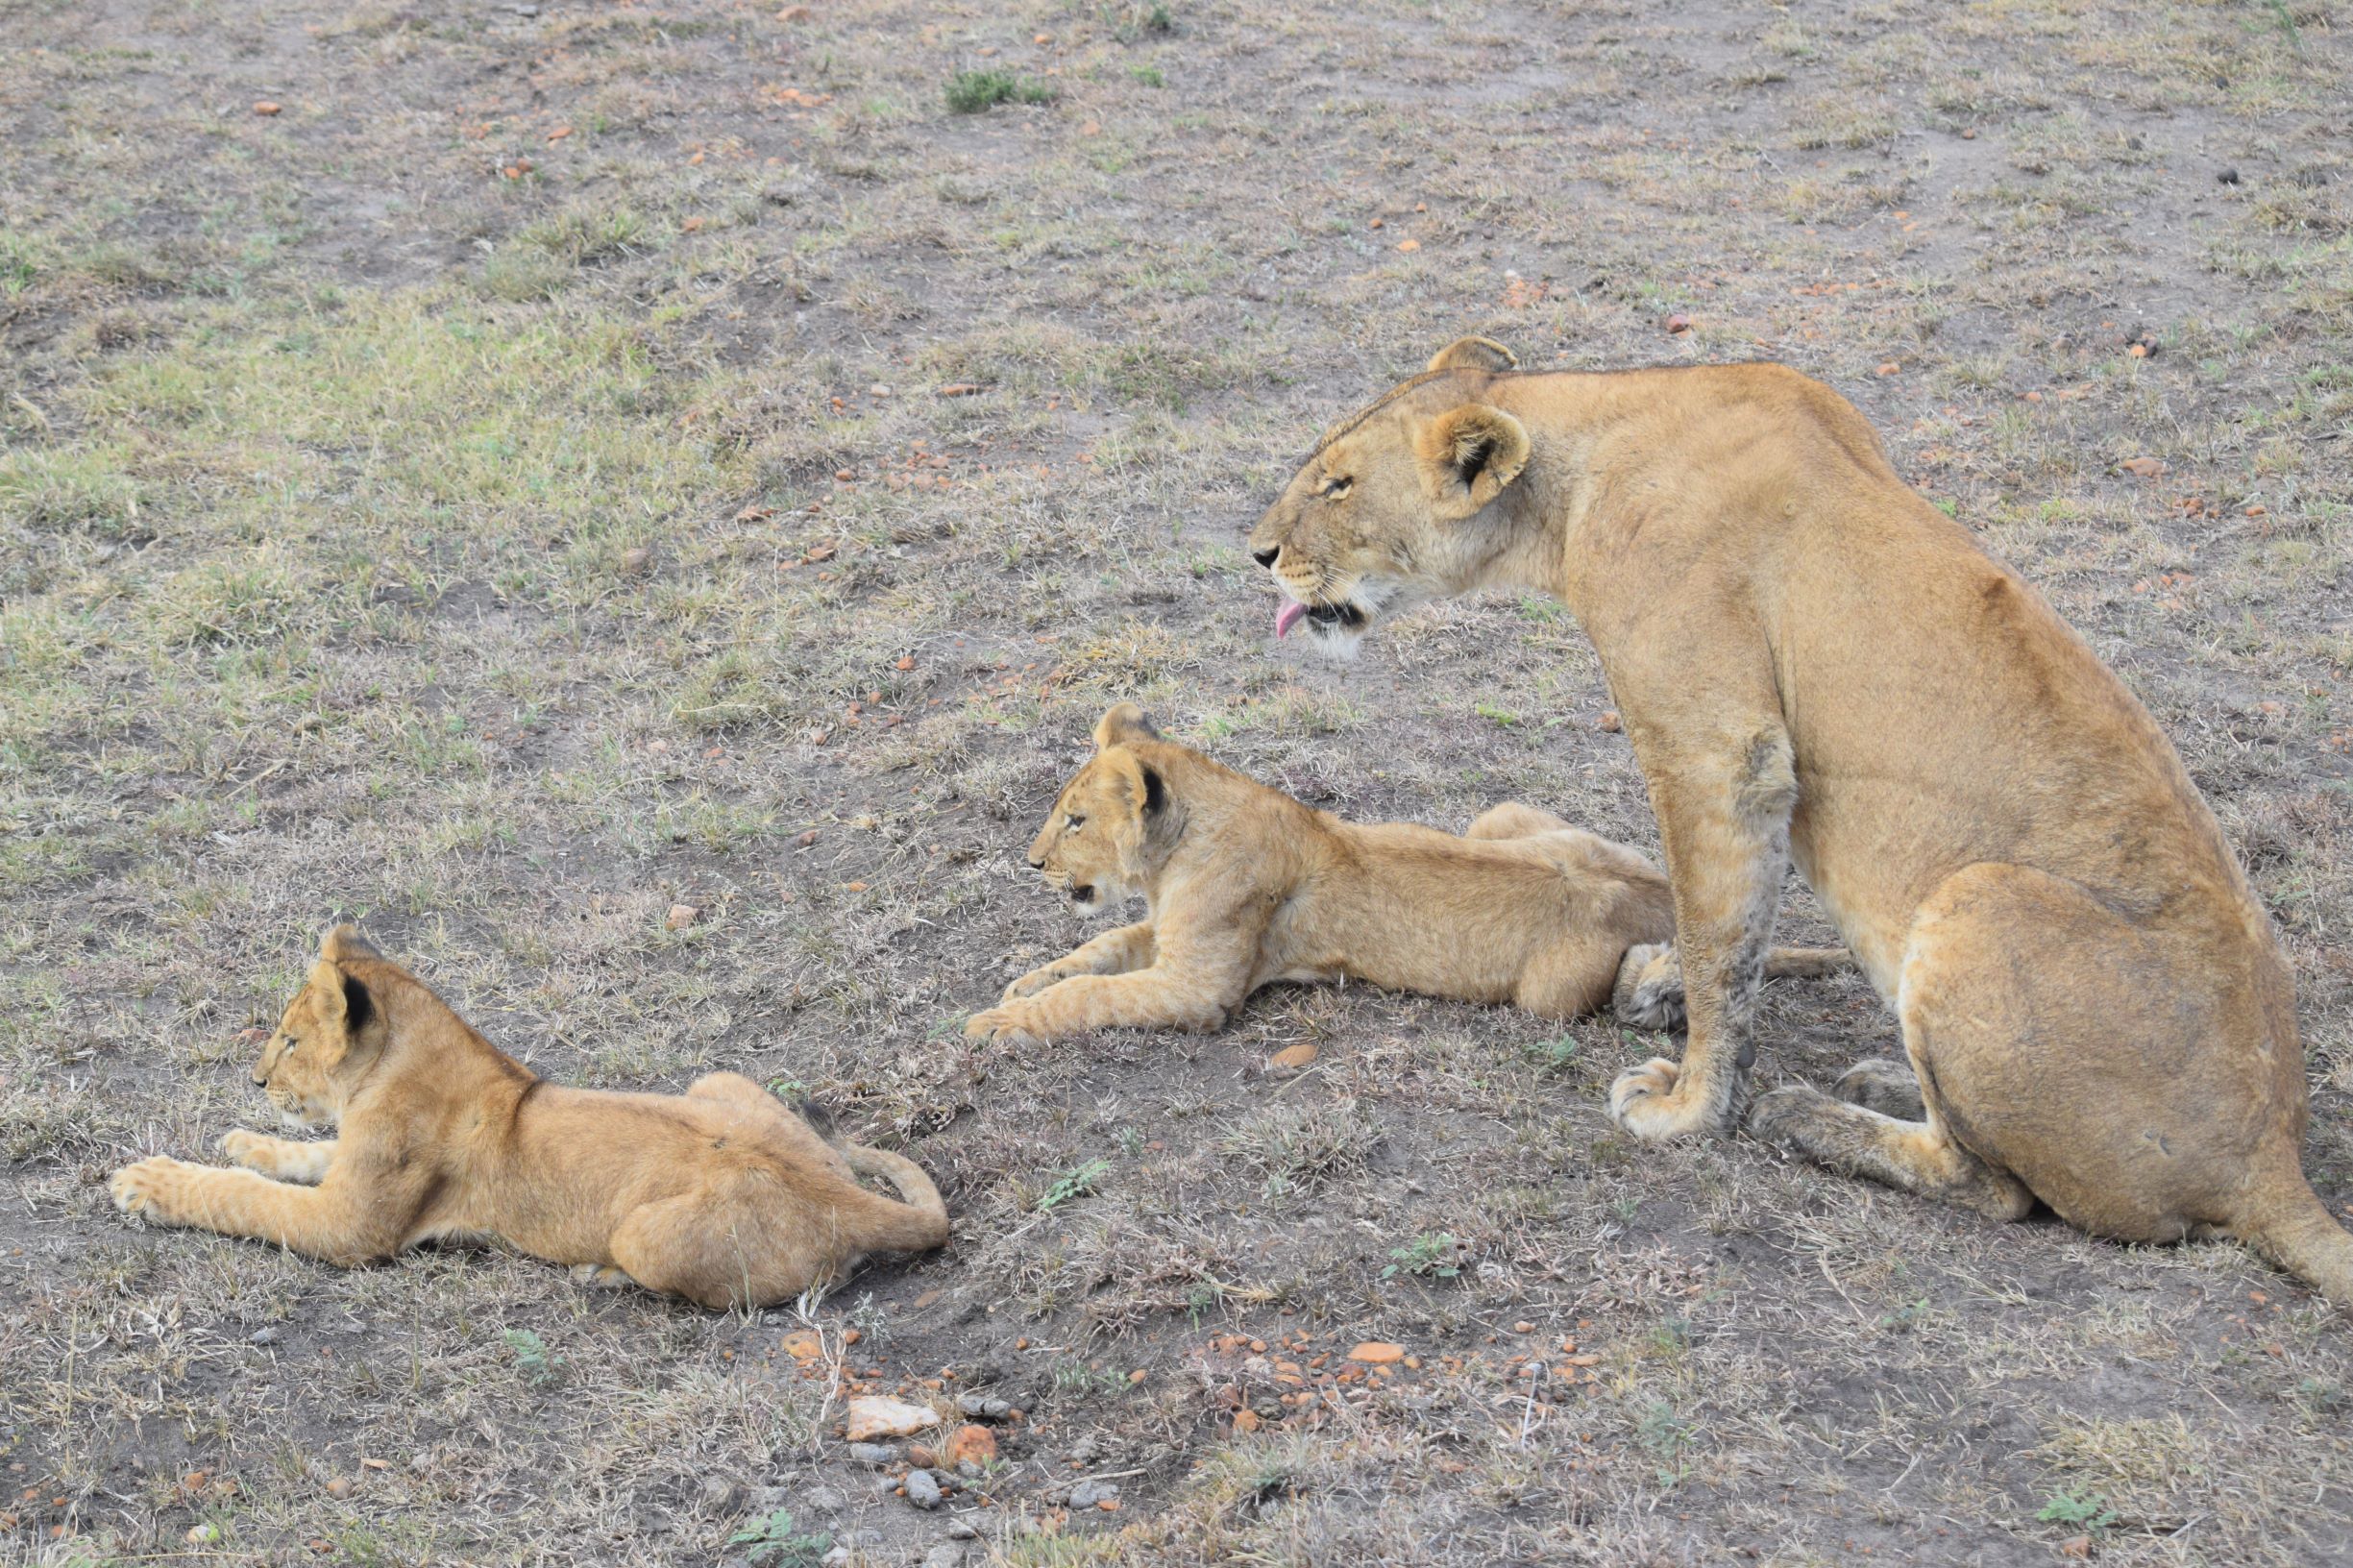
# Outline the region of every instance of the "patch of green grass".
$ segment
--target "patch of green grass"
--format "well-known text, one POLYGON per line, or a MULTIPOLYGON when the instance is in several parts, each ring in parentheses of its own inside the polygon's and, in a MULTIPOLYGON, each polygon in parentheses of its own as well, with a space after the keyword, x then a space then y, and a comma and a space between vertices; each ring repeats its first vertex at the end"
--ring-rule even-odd
POLYGON ((1004 70, 961 70, 945 85, 944 99, 951 113, 975 114, 1006 103, 1040 105, 1053 102, 1058 95, 1052 86, 1004 70))
POLYGON ((1107 1160, 1093 1159, 1057 1178, 1035 1201, 1033 1207, 1038 1213, 1046 1213, 1095 1190, 1096 1185, 1111 1167, 1107 1160))
POLYGON ((2116 1522, 2117 1516, 2107 1508, 2104 1496, 2096 1492, 2078 1494, 2071 1489, 2052 1494, 2037 1512, 2036 1518, 2043 1522, 2080 1528, 2090 1533, 2100 1533, 2116 1522))
POLYGON ((1402 1273, 1424 1278, 1449 1280, 1458 1277, 1469 1257, 1469 1245, 1450 1233, 1426 1233, 1389 1253, 1390 1262, 1381 1270, 1380 1277, 1385 1281, 1402 1273))
POLYGON ((1143 86, 1155 88, 1160 88, 1165 86, 1164 76, 1157 66, 1140 65, 1130 68, 1130 75, 1133 80, 1143 86))
POLYGON ((809 1533, 797 1531, 791 1510, 779 1507, 771 1513, 753 1518, 728 1537, 728 1545, 746 1548, 745 1560, 754 1568, 806 1568, 820 1561, 832 1548, 832 1536, 823 1532, 809 1533))

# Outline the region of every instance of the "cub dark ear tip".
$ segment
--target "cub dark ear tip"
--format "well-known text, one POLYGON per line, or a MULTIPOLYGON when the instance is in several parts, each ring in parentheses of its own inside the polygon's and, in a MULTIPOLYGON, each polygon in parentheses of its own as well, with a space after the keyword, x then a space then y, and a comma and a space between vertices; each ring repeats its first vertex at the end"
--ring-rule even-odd
POLYGON ((346 1010, 346 1028, 355 1035, 374 1017, 375 1010, 372 994, 363 982, 347 973, 343 979, 343 989, 346 1010))
POLYGON ((1145 790, 1144 810, 1147 815, 1158 813, 1165 806, 1166 800, 1165 787, 1160 770, 1144 764, 1140 769, 1145 790))

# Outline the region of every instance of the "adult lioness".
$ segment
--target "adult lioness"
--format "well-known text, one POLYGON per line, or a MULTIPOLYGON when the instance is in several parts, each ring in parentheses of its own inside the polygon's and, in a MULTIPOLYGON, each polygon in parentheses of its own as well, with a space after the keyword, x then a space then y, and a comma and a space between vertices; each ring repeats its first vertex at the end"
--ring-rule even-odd
POLYGON ((911 1160, 880 1150, 826 1143, 784 1104, 738 1073, 709 1073, 679 1096, 588 1091, 551 1086, 493 1047, 426 987, 345 927, 335 928, 252 1073, 283 1115, 309 1124, 339 1123, 336 1139, 300 1142, 236 1130, 221 1141, 241 1171, 151 1157, 115 1173, 111 1186, 117 1207, 154 1221, 259 1238, 345 1266, 380 1259, 432 1237, 487 1237, 561 1263, 598 1284, 636 1283, 714 1308, 773 1303, 845 1276, 866 1252, 932 1249, 948 1239, 947 1214, 934 1185, 911 1160), (859 1187, 852 1171, 886 1177, 908 1200, 897 1203, 859 1187))
MULTIPOLYGON (((1148 919, 1106 933, 1010 984, 1001 1005, 973 1016, 967 1033, 1048 1038, 1115 1025, 1216 1029, 1254 989, 1280 980, 1361 979, 1380 986, 1479 1002, 1511 1002, 1547 1017, 1590 1013, 1608 998, 1627 1020, 1665 1028, 1680 1016, 1680 983, 1672 947, 1672 902, 1665 876, 1645 857, 1532 807, 1507 802, 1481 814, 1463 838, 1411 823, 1354 824, 1311 807, 1161 736, 1132 702, 1111 708, 1093 730, 1098 752, 1062 791, 1028 853, 1031 866, 1091 914, 1139 892, 1148 900, 1148 919)), ((1775 952, 1768 974, 1823 974, 1846 965, 1843 950, 1775 952)))
POLYGON ((1501 345, 1471 337, 1328 433, 1252 533, 1251 550, 1285 593, 1278 632, 1302 620, 1338 650, 1415 602, 1488 586, 1541 590, 1564 600, 1593 642, 1645 773, 1673 885, 1691 1033, 1683 1059, 1633 1067, 1612 1087, 1612 1114, 1648 1139, 1722 1130, 1735 1114, 1752 1056, 1752 999, 1791 857, 1900 1020, 1913 1072, 1857 1069, 1835 1097, 1789 1087, 1758 1101, 1749 1127, 1836 1167, 2011 1217, 2040 1199, 2084 1230, 2136 1241, 2236 1234, 2353 1308, 2353 1240, 2317 1201, 2298 1164, 2307 1100, 2289 974, 2267 919, 2173 751, 2143 708, 2031 588, 1900 480, 1865 420, 1827 387, 1765 364, 1599 374, 1520 374, 1501 345))

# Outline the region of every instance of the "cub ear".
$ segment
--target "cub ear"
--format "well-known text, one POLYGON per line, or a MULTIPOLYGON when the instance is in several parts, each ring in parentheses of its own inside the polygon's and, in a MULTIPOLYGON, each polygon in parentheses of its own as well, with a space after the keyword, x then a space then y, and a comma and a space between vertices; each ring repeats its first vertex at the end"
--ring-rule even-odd
POLYGON ((331 961, 355 958, 380 959, 383 956, 351 923, 341 923, 330 929, 322 938, 321 956, 331 961))
POLYGON ((1413 434, 1414 451, 1424 488, 1435 516, 1446 521, 1467 520, 1485 506, 1521 473, 1530 455, 1531 444, 1523 425, 1511 415, 1485 404, 1469 403, 1429 419, 1413 434))
POLYGON ((314 963, 307 978, 306 989, 313 996, 313 1003, 322 1021, 331 1024, 344 1024, 350 1015, 350 1004, 346 990, 346 974, 333 961, 324 958, 314 963))
POLYGON ((1163 737, 1138 705, 1131 701, 1121 701, 1107 711, 1094 728, 1093 739, 1098 749, 1140 740, 1157 741, 1163 737))
POLYGON ((1497 341, 1483 336, 1473 335, 1459 338, 1439 351, 1428 363, 1427 371, 1432 373, 1458 369, 1477 369, 1499 373, 1516 368, 1518 361, 1513 353, 1497 341))

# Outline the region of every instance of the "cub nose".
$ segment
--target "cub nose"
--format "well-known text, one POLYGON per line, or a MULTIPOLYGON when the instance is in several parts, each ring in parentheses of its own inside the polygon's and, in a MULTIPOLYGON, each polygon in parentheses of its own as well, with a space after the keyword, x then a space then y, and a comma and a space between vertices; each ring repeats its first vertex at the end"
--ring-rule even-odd
POLYGON ((256 1069, 249 1074, 252 1083, 257 1088, 266 1088, 267 1075, 256 1069))
POLYGON ((1033 856, 1027 859, 1027 863, 1033 870, 1043 870, 1044 863, 1042 858, 1033 856))
POLYGON ((1262 550, 1254 550, 1250 552, 1259 565, 1271 568, 1275 563, 1280 553, 1280 546, 1262 550))

